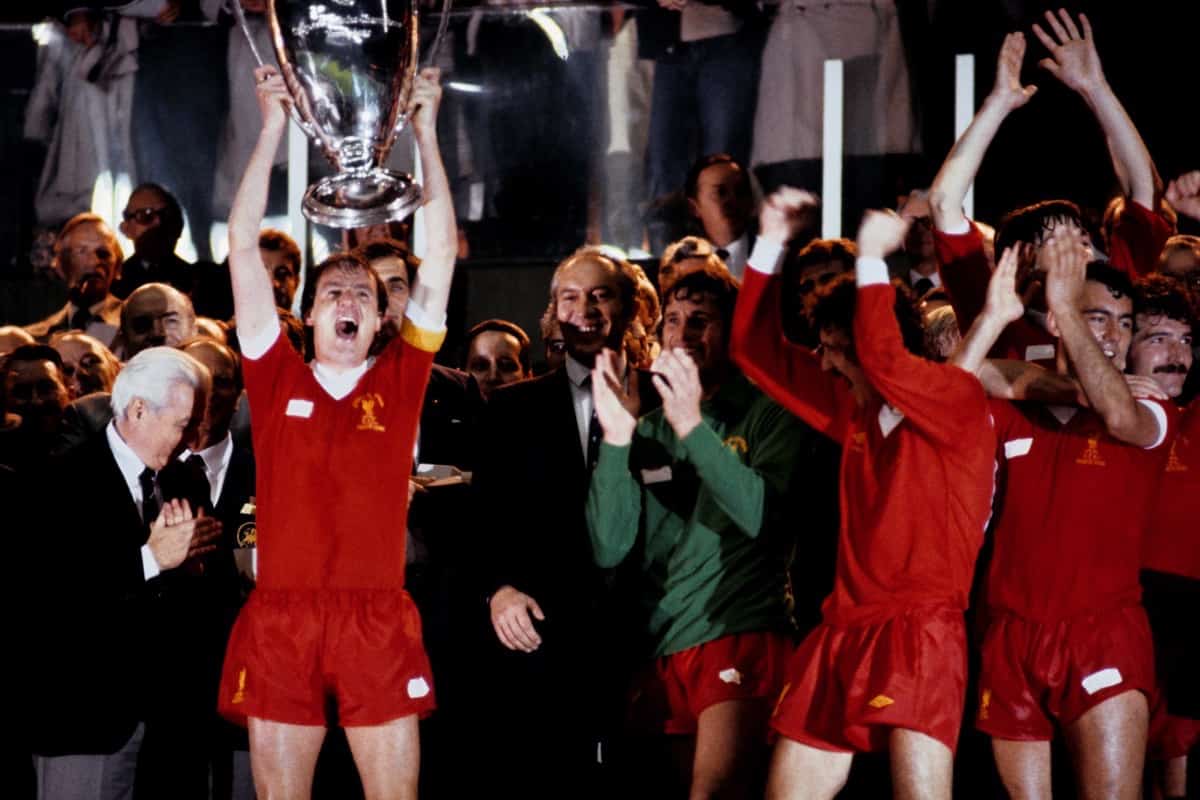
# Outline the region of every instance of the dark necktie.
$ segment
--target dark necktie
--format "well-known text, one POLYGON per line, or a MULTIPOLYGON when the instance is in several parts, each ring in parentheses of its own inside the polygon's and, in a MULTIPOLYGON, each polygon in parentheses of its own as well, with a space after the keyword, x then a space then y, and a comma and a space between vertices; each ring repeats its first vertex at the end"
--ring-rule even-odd
POLYGON ((926 277, 922 277, 913 284, 913 290, 918 299, 924 296, 929 291, 935 287, 932 280, 926 277))
POLYGON ((587 467, 589 472, 593 470, 598 462, 600 446, 603 434, 603 430, 595 410, 593 409, 589 423, 587 449, 587 467))
POLYGON ((69 330, 76 330, 85 331, 92 318, 90 311, 86 308, 81 308, 76 310, 69 320, 69 330))
POLYGON ((197 484, 197 489, 202 491, 202 497, 195 498, 207 507, 211 501, 211 484, 209 480, 207 468, 205 461, 199 454, 191 454, 185 461, 190 470, 194 473, 197 484))
POLYGON ((728 250, 724 248, 717 248, 716 253, 720 259, 724 262, 728 262, 729 256, 730 254, 728 250))
POLYGON ((138 477, 142 492, 142 515, 145 525, 151 526, 159 514, 159 505, 155 495, 156 479, 156 473, 147 466, 138 477))

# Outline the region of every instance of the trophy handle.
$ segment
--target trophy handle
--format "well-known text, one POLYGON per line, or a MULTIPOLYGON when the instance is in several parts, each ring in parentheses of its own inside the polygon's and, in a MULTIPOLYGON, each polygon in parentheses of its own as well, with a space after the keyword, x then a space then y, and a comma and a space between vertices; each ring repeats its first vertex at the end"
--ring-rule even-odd
MULTIPOLYGON (((256 43, 253 35, 249 28, 240 0, 229 0, 228 4, 232 9, 234 15, 247 41, 252 55, 259 66, 266 66, 256 43)), ((303 119, 295 109, 293 105, 287 104, 285 107, 290 117, 311 139, 320 140, 321 138, 315 127, 303 119)), ((451 0, 445 0, 447 8, 451 0)))
POLYGON ((424 66, 433 66, 440 51, 441 46, 449 21, 449 13, 451 5, 451 0, 443 0, 441 14, 434 40, 432 45, 428 53, 424 66))

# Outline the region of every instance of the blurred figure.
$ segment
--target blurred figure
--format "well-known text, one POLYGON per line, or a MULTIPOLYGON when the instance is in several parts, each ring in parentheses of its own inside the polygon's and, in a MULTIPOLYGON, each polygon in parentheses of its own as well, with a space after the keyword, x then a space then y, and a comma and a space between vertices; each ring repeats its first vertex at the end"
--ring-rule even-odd
POLYGON ((490 319, 473 326, 466 335, 466 355, 463 366, 466 372, 475 379, 484 398, 487 399, 493 390, 501 386, 531 377, 530 360, 530 339, 523 329, 508 320, 490 319))
POLYGON ((75 216, 64 225, 54 246, 54 267, 67 283, 68 301, 64 308, 42 320, 25 327, 36 340, 46 342, 55 331, 82 330, 110 347, 117 333, 122 302, 109 291, 123 261, 123 253, 115 235, 101 217, 86 212, 75 216))
POLYGON ((259 234, 259 248, 263 263, 270 277, 277 307, 291 310, 298 285, 301 268, 301 251, 296 242, 284 232, 276 229, 266 229, 259 234))
POLYGON ((1159 271, 1184 281, 1194 290, 1200 286, 1200 237, 1186 234, 1179 234, 1169 238, 1162 252, 1159 263, 1159 271))
POLYGON ((961 340, 954 311, 950 305, 946 304, 935 308, 924 316, 926 351, 934 361, 945 362, 957 348, 961 340))
POLYGON ((194 285, 193 266, 176 255, 174 251, 184 228, 183 212, 177 199, 161 185, 145 182, 133 190, 122 213, 122 221, 119 226, 120 232, 134 243, 134 253, 122 265, 120 276, 112 285, 113 294, 124 299, 140 286, 153 282, 169 284, 182 292, 189 293, 194 285))
POLYGON ((62 360, 61 371, 71 400, 96 392, 111 392, 113 383, 120 370, 120 363, 110 350, 93 337, 76 331, 71 331, 55 335, 51 340, 51 345, 59 354, 62 360))
POLYGON ((120 353, 128 360, 146 348, 163 345, 174 347, 196 335, 196 317, 189 298, 168 284, 152 283, 141 286, 130 295, 121 311, 121 338, 120 353))
POLYGON ((22 345, 30 344, 34 344, 36 339, 23 328, 11 325, 4 325, 0 327, 0 356, 3 356, 22 345))
POLYGON ((817 290, 842 274, 853 270, 857 253, 856 245, 852 240, 841 239, 814 239, 796 253, 787 255, 783 265, 783 285, 782 308, 784 333, 790 341, 812 347, 816 345, 817 334, 809 324, 808 317, 815 303, 817 290))
POLYGON ((563 365, 566 355, 566 347, 558 320, 554 313, 553 303, 544 313, 540 323, 546 366, 546 372, 551 372, 558 369, 563 365))
POLYGON ((228 339, 226 326, 224 322, 207 317, 197 317, 195 325, 196 329, 196 335, 202 337, 218 342, 222 344, 226 344, 228 339))
POLYGON ((0 463, 19 471, 39 463, 49 452, 69 397, 61 372, 62 359, 54 349, 46 345, 32 344, 19 347, 7 356, 0 367, 0 393, 6 420, 10 414, 20 417, 19 427, 6 429, 0 437, 0 463))
POLYGON ((689 213, 698 224, 700 231, 712 244, 732 275, 740 280, 753 242, 751 234, 756 211, 750 175, 733 157, 723 153, 702 157, 688 172, 686 187, 689 213))
POLYGON ((668 294, 673 283, 690 272, 703 271, 706 267, 712 271, 724 265, 713 244, 708 240, 699 236, 687 236, 666 246, 660 261, 658 276, 658 287, 664 296, 668 294))
POLYGON ((354 251, 372 267, 382 280, 388 292, 388 305, 385 322, 397 332, 400 328, 409 299, 409 293, 422 260, 412 254, 407 245, 398 239, 372 239, 357 247, 354 251))

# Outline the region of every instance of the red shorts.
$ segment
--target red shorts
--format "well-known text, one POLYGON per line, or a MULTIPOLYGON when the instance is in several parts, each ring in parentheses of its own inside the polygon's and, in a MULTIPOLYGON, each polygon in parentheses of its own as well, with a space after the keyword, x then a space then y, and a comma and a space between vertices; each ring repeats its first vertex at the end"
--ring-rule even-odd
POLYGON ((800 645, 789 664, 787 681, 772 718, 772 727, 782 736, 819 749, 848 752, 886 750, 891 730, 897 728, 919 731, 944 743, 953 752, 957 743, 965 698, 967 661, 965 629, 962 611, 948 607, 911 609, 881 623, 849 626, 821 624, 800 645))
POLYGON ((1200 740, 1200 720, 1176 716, 1169 714, 1165 696, 1160 690, 1157 694, 1151 711, 1148 738, 1148 751, 1151 758, 1157 760, 1168 760, 1186 756, 1200 740))
POLYGON ((1051 740, 1055 734, 1055 724, 1068 725, 1104 700, 1134 689, 1150 696, 1155 684, 1152 643, 1146 615, 1139 605, 1078 617, 1059 623, 1041 624, 1003 613, 993 616, 984 637, 980 682, 980 701, 976 727, 992 736, 1001 739, 1036 741, 1051 740))
POLYGON ((748 632, 729 635, 656 659, 636 680, 630 700, 630 723, 637 729, 673 734, 696 734, 698 716, 706 708, 724 701, 762 699, 768 703, 774 702, 783 680, 785 666, 792 649, 790 638, 775 632, 748 632))
POLYGON ((300 725, 332 725, 327 709, 334 704, 337 724, 344 726, 376 725, 414 714, 426 717, 435 707, 430 666, 423 647, 420 620, 416 606, 405 590, 275 590, 259 588, 252 592, 231 633, 223 669, 218 706, 221 715, 244 726, 247 716, 300 725))

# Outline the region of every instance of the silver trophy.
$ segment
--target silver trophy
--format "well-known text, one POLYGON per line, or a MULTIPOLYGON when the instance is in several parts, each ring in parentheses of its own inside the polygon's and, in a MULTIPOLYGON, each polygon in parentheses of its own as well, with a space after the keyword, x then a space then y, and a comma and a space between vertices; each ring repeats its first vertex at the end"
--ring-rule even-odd
MULTIPOLYGON (((411 176, 382 168, 403 124, 419 59, 418 12, 414 0, 268 0, 266 12, 278 64, 292 99, 293 118, 322 151, 338 172, 311 185, 303 197, 303 213, 313 223, 345 228, 367 227, 409 217, 422 203, 422 189, 411 176)), ((241 0, 231 3, 258 61, 262 63, 242 13, 241 0)), ((444 0, 440 25, 431 52, 432 59, 444 32, 450 0, 444 0)))

